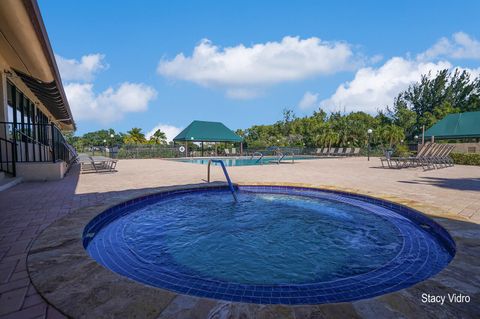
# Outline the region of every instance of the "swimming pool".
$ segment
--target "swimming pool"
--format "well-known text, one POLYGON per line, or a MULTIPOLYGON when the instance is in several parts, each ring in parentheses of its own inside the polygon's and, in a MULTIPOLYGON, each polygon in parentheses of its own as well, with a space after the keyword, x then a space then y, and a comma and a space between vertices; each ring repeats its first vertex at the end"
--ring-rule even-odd
POLYGON ((445 230, 427 217, 403 206, 359 195, 305 188, 272 186, 240 186, 238 192, 239 201, 235 203, 226 188, 181 190, 147 196, 113 207, 93 219, 84 229, 84 246, 92 258, 114 272, 146 284, 180 293, 225 300, 265 304, 312 304, 351 301, 371 297, 405 288, 426 279, 440 271, 450 262, 455 252, 454 242, 445 230))
MULTIPOLYGON (((222 160, 226 166, 243 166, 258 165, 273 164, 277 164, 278 157, 266 156, 260 159, 257 157, 252 159, 251 157, 246 157, 214 158, 222 160)), ((213 158, 195 158, 191 159, 175 159, 175 161, 190 163, 199 164, 208 164, 209 160, 213 158)), ((318 159, 318 157, 310 156, 294 156, 294 160, 303 160, 318 159)), ((292 163, 292 158, 293 157, 289 156, 284 158, 281 162, 284 163, 292 163)), ((211 163, 214 165, 220 165, 215 163, 211 163)))

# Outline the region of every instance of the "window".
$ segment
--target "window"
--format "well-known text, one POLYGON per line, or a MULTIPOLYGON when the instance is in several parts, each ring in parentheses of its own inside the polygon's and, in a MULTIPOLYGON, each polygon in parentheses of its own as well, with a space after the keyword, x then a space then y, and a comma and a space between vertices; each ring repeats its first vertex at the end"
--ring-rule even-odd
POLYGON ((48 117, 39 110, 32 101, 11 82, 7 80, 7 117, 6 121, 11 123, 9 130, 12 131, 14 126, 17 131, 22 133, 23 138, 27 139, 30 138, 46 145, 48 141, 48 123, 49 125, 48 117))

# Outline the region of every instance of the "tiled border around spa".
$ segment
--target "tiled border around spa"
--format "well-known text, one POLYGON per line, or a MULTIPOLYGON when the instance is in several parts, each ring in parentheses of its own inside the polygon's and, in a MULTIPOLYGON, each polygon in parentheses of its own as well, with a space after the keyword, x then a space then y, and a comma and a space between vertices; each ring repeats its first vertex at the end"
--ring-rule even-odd
MULTIPOLYGON (((173 259, 167 262, 168 266, 150 265, 148 271, 142 271, 145 267, 129 249, 122 249, 122 244, 115 231, 102 240, 103 245, 116 248, 107 252, 95 246, 89 250, 92 257, 108 268, 120 274, 146 284, 179 293, 222 300, 263 304, 314 304, 344 302, 368 298, 404 288, 426 279, 444 268, 451 258, 440 251, 446 249, 453 257, 455 249, 453 240, 443 228, 432 220, 407 207, 361 195, 346 194, 338 191, 324 191, 317 189, 286 186, 239 186, 240 192, 255 193, 275 193, 332 200, 360 207, 391 221, 401 233, 404 240, 403 248, 397 256, 381 267, 371 272, 327 282, 312 282, 300 284, 268 285, 255 285, 241 284, 209 278, 193 272, 189 268, 176 264, 173 259), (411 255, 422 256, 412 261, 411 255), (428 230, 418 231, 420 225, 428 230), (437 264, 438 257, 442 257, 442 262, 437 264), (433 236, 441 242, 442 249, 433 236)), ((140 197, 113 207, 98 215, 85 227, 83 244, 86 249, 96 233, 114 220, 144 206, 172 197, 203 192, 225 191, 225 196, 229 196, 227 186, 205 189, 181 190, 166 192, 140 197)))
MULTIPOLYGON (((470 291, 474 299, 478 300, 478 290, 468 286, 468 278, 466 266, 474 264, 470 259, 479 257, 479 251, 470 244, 470 232, 478 232, 478 225, 474 224, 460 227, 455 220, 435 219, 438 224, 450 231, 457 245, 457 254, 451 263, 437 275, 415 285, 392 293, 360 301, 333 304, 313 305, 262 305, 224 301, 173 293, 169 291, 144 285, 114 273, 98 264, 88 256, 83 247, 82 236, 85 225, 101 213, 112 207, 103 205, 81 209, 57 221, 47 228, 36 240, 28 255, 28 269, 32 282, 41 295, 51 304, 65 314, 72 317, 99 318, 103 317, 182 318, 230 317, 263 318, 279 318, 337 317, 346 316, 351 318, 374 317, 383 314, 410 314, 416 318, 436 316, 474 318, 480 313, 479 303, 462 304, 464 305, 446 304, 441 307, 421 302, 421 293, 463 293, 470 291)), ((152 195, 156 192, 168 192, 193 188, 189 187, 164 187, 144 195, 152 195)), ((379 199, 373 198, 377 205, 398 205, 379 199)), ((196 188, 219 187, 219 184, 199 184, 196 188)), ((443 237, 447 242, 452 240, 447 232, 443 237)), ((126 197, 116 203, 124 202, 133 199, 126 197)), ((436 223, 429 224, 433 229, 436 223)))

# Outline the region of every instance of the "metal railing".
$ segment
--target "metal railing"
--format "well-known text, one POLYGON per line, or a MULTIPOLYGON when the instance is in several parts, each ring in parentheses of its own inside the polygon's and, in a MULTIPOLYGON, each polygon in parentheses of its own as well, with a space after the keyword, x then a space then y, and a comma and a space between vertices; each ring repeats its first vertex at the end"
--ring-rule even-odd
POLYGON ((262 160, 263 156, 264 157, 263 153, 256 151, 258 152, 254 152, 251 157, 251 159, 254 159, 255 155, 259 155, 259 157, 256 162, 257 163, 262 160))
POLYGON ((2 171, 10 174, 14 176, 16 175, 15 156, 15 145, 13 142, 6 139, 2 137, 0 137, 0 171, 2 171))
POLYGON ((230 190, 235 201, 236 202, 238 201, 235 190, 225 166, 224 162, 221 160, 210 159, 208 163, 207 172, 207 182, 210 183, 210 171, 211 163, 219 163, 221 166, 225 176, 230 190))
POLYGON ((290 154, 291 156, 291 160, 293 164, 294 162, 294 155, 296 155, 292 152, 286 152, 284 153, 279 153, 279 158, 277 162, 277 164, 280 164, 283 159, 290 154))
POLYGON ((2 148, 0 158, 0 169, 15 176, 16 172, 16 163, 21 162, 56 162, 60 160, 64 161, 69 165, 74 159, 75 155, 59 129, 52 123, 47 124, 45 123, 24 123, 0 122, 0 148, 2 148))

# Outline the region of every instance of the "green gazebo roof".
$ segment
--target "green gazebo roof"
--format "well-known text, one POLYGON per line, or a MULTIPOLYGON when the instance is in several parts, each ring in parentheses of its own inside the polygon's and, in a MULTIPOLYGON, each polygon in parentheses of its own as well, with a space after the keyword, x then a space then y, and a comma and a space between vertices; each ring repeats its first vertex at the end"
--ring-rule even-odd
POLYGON ((188 126, 173 139, 175 141, 212 142, 242 142, 243 138, 234 133, 233 131, 226 127, 223 123, 217 122, 198 121, 194 121, 188 126))
POLYGON ((425 136, 429 137, 434 136, 435 138, 446 139, 465 138, 480 137, 480 111, 476 112, 470 112, 450 114, 445 117, 431 127, 425 132, 425 136))

